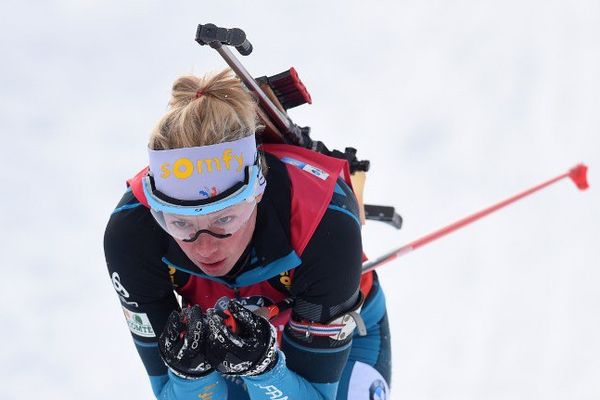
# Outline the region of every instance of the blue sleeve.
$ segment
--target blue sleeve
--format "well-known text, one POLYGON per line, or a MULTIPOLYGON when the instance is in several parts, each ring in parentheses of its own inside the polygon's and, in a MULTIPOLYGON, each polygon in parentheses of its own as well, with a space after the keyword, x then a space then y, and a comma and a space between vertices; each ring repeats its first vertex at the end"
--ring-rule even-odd
POLYGON ((266 373, 257 376, 243 377, 251 400, 284 400, 288 399, 321 400, 335 400, 338 383, 312 383, 287 368, 284 353, 279 350, 279 357, 276 366, 266 373))
POLYGON ((201 378, 195 380, 191 380, 178 377, 169 371, 167 376, 159 377, 151 377, 152 386, 155 393, 158 400, 196 400, 200 399, 223 400, 228 400, 228 395, 227 384, 221 375, 215 371, 201 378), (159 378, 162 382, 160 382, 155 378, 159 378))
POLYGON ((200 399, 223 400, 231 400, 228 396, 228 386, 224 378, 218 372, 213 372, 199 379, 185 379, 177 376, 167 369, 160 357, 158 350, 157 343, 144 343, 134 339, 135 345, 142 360, 149 376, 152 389, 157 399, 162 400, 196 400, 200 399))

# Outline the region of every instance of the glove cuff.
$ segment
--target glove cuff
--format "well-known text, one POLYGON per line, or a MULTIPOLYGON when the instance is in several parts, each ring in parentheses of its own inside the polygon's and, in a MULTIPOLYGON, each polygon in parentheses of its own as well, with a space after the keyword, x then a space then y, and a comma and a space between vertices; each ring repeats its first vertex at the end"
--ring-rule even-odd
POLYGON ((266 348, 264 356, 250 369, 243 373, 239 376, 255 376, 266 372, 272 368, 276 365, 278 360, 277 341, 277 332, 275 327, 265 319, 265 322, 269 325, 270 333, 270 337, 268 346, 266 348))
POLYGON ((172 367, 167 365, 167 366, 171 373, 180 378, 188 380, 195 380, 200 379, 213 372, 215 370, 208 364, 208 368, 204 369, 200 369, 196 372, 190 373, 189 371, 187 372, 182 372, 177 370, 172 367))

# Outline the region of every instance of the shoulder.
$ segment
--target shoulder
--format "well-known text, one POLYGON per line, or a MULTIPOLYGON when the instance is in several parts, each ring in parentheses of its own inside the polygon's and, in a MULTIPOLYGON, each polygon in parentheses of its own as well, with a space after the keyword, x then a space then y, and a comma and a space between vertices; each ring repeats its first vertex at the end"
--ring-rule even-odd
POLYGON ((133 245, 137 241, 148 240, 153 241, 160 240, 164 236, 160 228, 155 222, 148 209, 137 200, 129 189, 124 194, 114 210, 112 212, 107 225, 105 233, 105 246, 114 247, 121 247, 127 245, 133 245))
POLYGON ((105 256, 109 273, 114 282, 115 275, 125 287, 139 294, 143 297, 152 297, 164 295, 169 289, 168 270, 162 262, 162 258, 168 248, 169 240, 167 236, 155 222, 148 209, 139 203, 129 190, 123 196, 111 215, 104 234, 104 246, 105 256), (157 293, 149 293, 153 290, 157 293))
POLYGON ((267 165, 266 181, 267 180, 267 190, 269 190, 269 186, 271 186, 271 191, 280 191, 284 189, 289 190, 290 186, 290 180, 288 172, 284 163, 276 156, 270 153, 262 151, 267 165))
POLYGON ((333 194, 326 213, 341 213, 355 223, 360 231, 361 224, 360 223, 360 219, 359 206, 356 198, 352 190, 344 180, 338 177, 333 194))
POLYGON ((260 204, 259 205, 259 213, 257 225, 260 226, 267 224, 273 217, 277 217, 277 219, 282 226, 285 232, 289 232, 289 224, 291 208, 291 182, 285 164, 275 156, 269 153, 264 152, 265 157, 268 169, 266 176, 267 185, 260 204))
POLYGON ((327 209, 302 255, 302 265, 296 272, 293 282, 293 294, 313 304, 340 304, 355 295, 359 285, 362 271, 362 246, 361 227, 358 215, 358 206, 355 198, 350 188, 341 179, 327 209))

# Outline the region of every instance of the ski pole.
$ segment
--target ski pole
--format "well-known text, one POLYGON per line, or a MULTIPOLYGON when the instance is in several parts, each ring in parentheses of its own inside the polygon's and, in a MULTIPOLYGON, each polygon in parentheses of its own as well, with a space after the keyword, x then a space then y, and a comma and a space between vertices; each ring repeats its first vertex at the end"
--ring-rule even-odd
MULTIPOLYGON (((533 193, 551 185, 564 178, 568 177, 572 180, 579 190, 586 190, 589 186, 587 179, 587 166, 583 164, 578 164, 567 172, 524 191, 500 202, 466 217, 438 230, 424 236, 410 243, 392 251, 372 261, 364 263, 362 267, 362 273, 364 274, 377 268, 389 262, 453 232, 533 193)), ((290 297, 276 304, 256 310, 255 313, 269 319, 274 317, 293 306, 295 300, 290 297)))
POLYGON ((453 232, 521 199, 531 194, 547 187, 567 177, 572 180, 579 190, 586 190, 589 186, 587 179, 587 166, 584 164, 578 164, 567 172, 524 191, 493 205, 448 225, 394 250, 372 261, 364 263, 362 269, 362 273, 366 273, 379 267, 384 264, 402 256, 453 232))

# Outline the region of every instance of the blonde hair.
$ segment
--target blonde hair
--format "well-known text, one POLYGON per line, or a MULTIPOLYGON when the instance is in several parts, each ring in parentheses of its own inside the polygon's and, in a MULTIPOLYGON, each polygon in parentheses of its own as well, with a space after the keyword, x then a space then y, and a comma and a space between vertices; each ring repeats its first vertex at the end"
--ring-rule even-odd
POLYGON ((254 98, 242 85, 240 81, 229 68, 216 74, 200 77, 191 75, 179 77, 174 83, 168 112, 159 121, 153 130, 150 138, 149 147, 155 150, 159 150, 208 145, 236 140, 248 136, 257 130, 257 107, 254 98))

